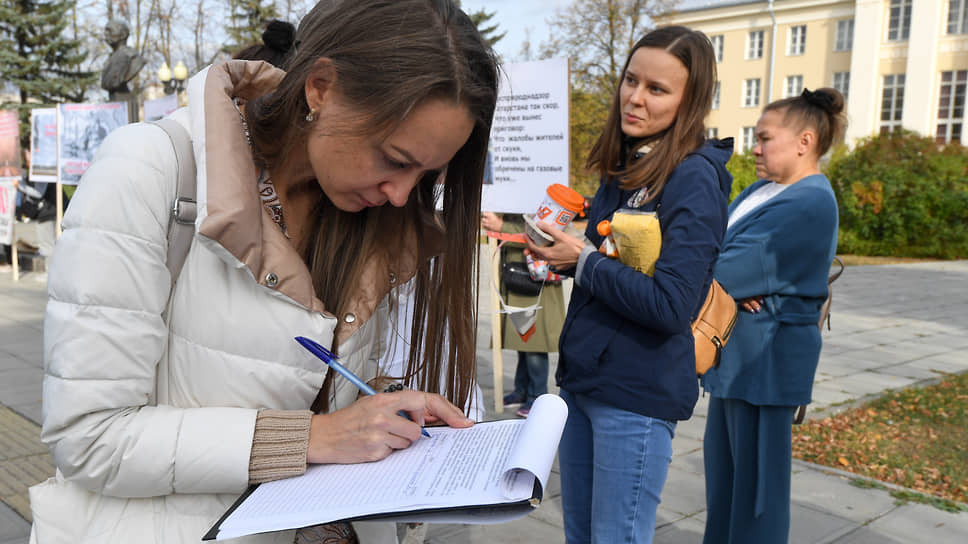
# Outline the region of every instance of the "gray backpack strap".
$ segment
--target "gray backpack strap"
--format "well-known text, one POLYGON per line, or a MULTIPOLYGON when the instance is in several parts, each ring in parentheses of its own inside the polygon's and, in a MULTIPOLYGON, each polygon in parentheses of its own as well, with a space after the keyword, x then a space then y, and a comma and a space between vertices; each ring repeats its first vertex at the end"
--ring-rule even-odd
POLYGON ((166 117, 154 123, 164 129, 172 142, 176 157, 178 174, 175 198, 170 209, 168 232, 168 249, 166 263, 170 273, 172 286, 176 282, 189 251, 194 232, 194 224, 196 217, 196 169, 190 136, 178 122, 166 117))

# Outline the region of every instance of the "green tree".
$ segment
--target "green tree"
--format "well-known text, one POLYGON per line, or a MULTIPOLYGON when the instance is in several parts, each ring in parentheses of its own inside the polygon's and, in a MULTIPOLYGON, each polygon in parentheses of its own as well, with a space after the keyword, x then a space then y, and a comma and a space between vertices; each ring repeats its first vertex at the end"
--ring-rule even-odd
MULTIPOLYGON (((488 12, 483 8, 473 12, 467 12, 468 16, 476 26, 478 30, 488 43, 493 46, 505 36, 506 32, 497 33, 498 27, 497 23, 490 23, 497 12, 488 12)), ((461 5, 460 1, 456 0, 456 4, 459 8, 461 5)))
POLYGON ((651 27, 653 15, 671 10, 676 0, 574 0, 567 7, 559 9, 548 22, 552 38, 539 46, 539 58, 568 56, 569 60, 571 85, 570 140, 570 185, 583 194, 593 194, 598 186, 597 173, 586 171, 585 162, 605 123, 611 101, 629 50, 651 27))
MULTIPOLYGON (((83 102, 87 91, 98 82, 98 74, 80 69, 87 56, 87 51, 82 48, 78 39, 69 37, 67 29, 74 19, 75 0, 0 0, 0 79, 16 89, 19 95, 19 102, 14 104, 20 111, 22 144, 26 146, 30 103, 45 104, 68 102, 83 102)), ((10 107, 12 103, 4 103, 3 107, 10 107)))
POLYGON ((267 23, 273 19, 279 18, 279 13, 275 1, 249 0, 229 0, 229 7, 230 11, 229 24, 225 29, 228 36, 228 43, 223 47, 223 51, 233 53, 251 44, 261 43, 261 35, 267 23))

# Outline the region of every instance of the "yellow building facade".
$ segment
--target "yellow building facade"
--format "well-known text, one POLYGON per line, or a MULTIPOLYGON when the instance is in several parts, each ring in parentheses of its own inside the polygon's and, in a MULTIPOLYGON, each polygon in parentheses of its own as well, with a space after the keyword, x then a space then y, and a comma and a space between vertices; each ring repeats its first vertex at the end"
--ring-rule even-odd
POLYGON ((968 83, 968 0, 846 0, 694 1, 656 19, 658 25, 679 24, 703 31, 712 41, 717 54, 718 81, 712 111, 706 122, 710 135, 736 138, 738 152, 752 148, 755 124, 763 108, 770 101, 800 93, 803 88, 835 87, 847 96, 848 141, 903 127, 934 138, 940 143, 955 141, 968 145, 966 121, 966 87, 968 83))

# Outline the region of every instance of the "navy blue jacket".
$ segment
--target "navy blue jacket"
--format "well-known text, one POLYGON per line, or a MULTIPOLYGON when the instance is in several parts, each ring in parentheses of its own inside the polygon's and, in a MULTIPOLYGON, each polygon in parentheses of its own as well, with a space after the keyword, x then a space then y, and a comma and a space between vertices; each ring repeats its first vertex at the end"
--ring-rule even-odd
MULTIPOLYGON (((557 386, 574 393, 579 393, 624 410, 666 420, 684 420, 690 417, 698 396, 693 335, 690 326, 707 294, 727 223, 727 201, 733 179, 724 167, 732 152, 732 139, 710 140, 676 167, 659 197, 636 208, 642 211, 656 211, 662 232, 661 251, 652 277, 594 251, 580 263, 559 345, 559 360, 556 376, 557 386)), ((597 248, 602 239, 595 229, 599 221, 610 218, 618 208, 627 208, 634 191, 623 191, 614 179, 602 183, 589 210, 586 236, 597 248)))
MULTIPOLYGON (((715 277, 735 299, 764 295, 765 309, 755 315, 741 310, 732 334, 723 352, 720 366, 703 376, 703 386, 714 397, 740 399, 755 405, 802 405, 811 402, 812 387, 821 349, 821 340, 818 324, 821 307, 828 293, 828 276, 837 245, 838 211, 835 196, 826 177, 818 174, 803 178, 735 222, 727 231, 723 249, 716 264, 715 277)), ((731 210, 767 181, 759 181, 744 190, 731 205, 731 210)))

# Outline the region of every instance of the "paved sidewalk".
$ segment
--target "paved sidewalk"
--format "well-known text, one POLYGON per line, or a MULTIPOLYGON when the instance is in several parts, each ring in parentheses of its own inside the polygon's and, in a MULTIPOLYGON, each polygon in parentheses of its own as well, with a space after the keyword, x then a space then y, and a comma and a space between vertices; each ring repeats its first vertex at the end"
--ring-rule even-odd
MULTIPOLYGON (((968 261, 851 267, 834 286, 831 331, 824 333, 825 343, 808 418, 836 412, 891 389, 933 382, 945 373, 968 372, 968 261)), ((48 455, 36 438, 40 416, 42 364, 42 317, 45 300, 44 284, 29 273, 14 284, 8 274, 0 274, 0 500, 0 544, 26 544, 29 528, 24 489, 53 471, 48 455)), ((897 504, 885 490, 854 488, 847 473, 815 465, 794 461, 791 543, 798 544, 831 543, 845 544, 962 543, 968 540, 968 513, 951 514, 920 504, 897 504)), ((702 453, 702 436, 708 399, 701 398, 692 420, 679 423, 674 444, 674 456, 658 513, 656 544, 701 543, 705 517, 702 453)), ((515 522, 491 526, 435 525, 429 527, 427 543, 563 543, 558 475, 555 468, 544 503, 531 515, 515 522)), ((479 329, 479 371, 489 417, 513 417, 512 413, 494 413, 490 342, 490 314, 484 310, 479 329)), ((512 384, 516 357, 513 351, 503 351, 503 385, 505 393, 512 384)), ((487 270, 482 270, 482 307, 489 308, 487 270)))

